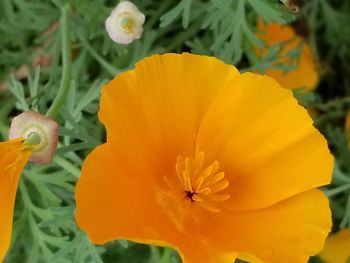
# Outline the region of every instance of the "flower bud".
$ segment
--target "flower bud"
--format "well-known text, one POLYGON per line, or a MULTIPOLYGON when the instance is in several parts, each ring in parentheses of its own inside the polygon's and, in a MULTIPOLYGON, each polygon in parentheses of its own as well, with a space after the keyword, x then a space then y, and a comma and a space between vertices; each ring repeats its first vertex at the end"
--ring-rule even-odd
POLYGON ((145 20, 145 15, 139 11, 137 7, 132 3, 128 1, 121 1, 112 12, 110 16, 106 19, 105 26, 106 24, 106 29, 110 37, 114 42, 122 44, 129 44, 135 40, 140 38, 142 34, 143 30, 142 26, 145 20))
POLYGON ((299 7, 292 1, 294 0, 281 0, 281 1, 285 6, 288 10, 289 11, 293 12, 294 13, 298 13, 299 11, 299 7))
POLYGON ((52 159, 57 146, 58 140, 58 124, 51 119, 39 113, 30 111, 29 112, 25 112, 19 115, 14 118, 11 124, 9 135, 10 140, 18 138, 23 138, 30 147, 32 151, 30 161, 37 163, 44 164, 49 163, 52 159))

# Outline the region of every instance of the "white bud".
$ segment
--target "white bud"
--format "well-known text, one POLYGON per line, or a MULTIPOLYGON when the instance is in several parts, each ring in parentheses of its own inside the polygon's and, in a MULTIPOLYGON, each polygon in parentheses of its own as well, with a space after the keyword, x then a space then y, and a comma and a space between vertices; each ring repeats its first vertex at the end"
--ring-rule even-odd
POLYGON ((106 24, 106 29, 111 39, 116 42, 122 44, 129 44, 135 40, 140 38, 143 31, 142 27, 145 21, 145 15, 139 11, 135 5, 129 1, 121 1, 112 12, 110 16, 106 19, 105 26, 106 24))
POLYGON ((29 112, 25 112, 19 115, 14 118, 11 124, 9 135, 9 140, 20 138, 27 139, 32 150, 30 161, 43 164, 49 163, 53 157, 55 151, 57 146, 58 138, 58 124, 51 119, 39 113, 30 111, 29 112))

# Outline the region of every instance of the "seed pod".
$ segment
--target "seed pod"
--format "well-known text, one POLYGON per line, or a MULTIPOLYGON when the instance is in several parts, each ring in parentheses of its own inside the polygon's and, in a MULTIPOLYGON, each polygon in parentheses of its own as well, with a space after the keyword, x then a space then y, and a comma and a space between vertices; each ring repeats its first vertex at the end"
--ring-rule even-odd
POLYGON ((57 146, 58 140, 58 124, 51 119, 41 114, 36 112, 29 111, 23 113, 19 115, 14 118, 11 124, 9 135, 10 140, 18 138, 22 138, 29 141, 25 142, 32 148, 32 153, 30 161, 37 163, 44 164, 49 163, 52 159, 57 146))

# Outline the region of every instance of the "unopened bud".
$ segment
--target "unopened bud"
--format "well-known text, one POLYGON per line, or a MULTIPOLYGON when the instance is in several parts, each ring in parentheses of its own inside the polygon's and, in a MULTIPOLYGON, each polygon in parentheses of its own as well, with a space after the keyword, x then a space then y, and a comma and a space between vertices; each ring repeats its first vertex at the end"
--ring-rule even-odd
POLYGON ((294 13, 298 13, 299 11, 299 7, 292 1, 294 0, 281 0, 281 2, 285 5, 288 10, 294 13))
POLYGON ((111 39, 116 42, 122 44, 129 44, 135 40, 140 38, 142 34, 143 30, 142 26, 143 26, 145 19, 144 13, 141 13, 135 5, 129 1, 121 1, 117 6, 112 12, 110 16, 106 19, 105 26, 106 24, 106 29, 111 39))

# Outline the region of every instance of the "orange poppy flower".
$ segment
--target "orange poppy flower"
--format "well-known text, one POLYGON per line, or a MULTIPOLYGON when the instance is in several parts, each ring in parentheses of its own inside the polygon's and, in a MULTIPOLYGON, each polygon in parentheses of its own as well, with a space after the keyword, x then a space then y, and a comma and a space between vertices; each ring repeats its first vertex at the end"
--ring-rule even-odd
POLYGON ((343 229, 336 233, 337 234, 332 235, 328 238, 327 239, 323 250, 320 254, 321 259, 325 261, 327 263, 345 263, 349 262, 350 258, 350 230, 348 229, 343 229))
POLYGON ((5 142, 0 142, 0 198, 1 202, 0 207, 0 260, 1 263, 10 245, 11 238, 13 214, 16 193, 20 176, 25 165, 29 159, 31 154, 30 148, 24 144, 22 139, 17 139, 5 142))
POLYGON ((240 74, 236 68, 211 57, 188 54, 153 55, 139 62, 134 69, 121 74, 103 88, 99 116, 107 130, 107 143, 98 147, 86 158, 76 190, 77 222, 94 243, 101 244, 114 239, 128 239, 136 242, 172 247, 178 250, 184 263, 231 263, 237 257, 256 262, 306 262, 309 256, 319 252, 330 229, 331 219, 327 198, 316 187, 329 183, 334 160, 328 150, 326 139, 312 126, 312 121, 303 107, 299 106, 289 90, 281 88, 272 78, 250 73, 240 74))
POLYGON ((44 164, 49 163, 52 158, 57 145, 58 127, 57 123, 49 118, 36 112, 24 112, 13 119, 11 125, 9 135, 10 140, 6 142, 0 142, 0 231, 0 263, 3 260, 10 245, 12 229, 14 207, 16 194, 20 176, 24 167, 28 161, 44 164))
MULTIPOLYGON (((280 53, 280 56, 286 56, 290 52, 297 48, 297 47, 302 44, 299 59, 293 60, 287 57, 279 59, 276 63, 288 66, 293 66, 296 68, 289 71, 285 71, 276 69, 266 69, 265 74, 275 79, 282 87, 290 89, 297 89, 302 88, 306 90, 311 90, 315 89, 319 81, 319 74, 317 70, 317 64, 309 46, 306 42, 302 43, 304 40, 296 34, 294 30, 289 26, 276 23, 266 24, 261 20, 259 20, 257 26, 258 30, 262 32, 257 35, 266 43, 267 47, 278 44, 283 44, 283 47, 280 53)), ((266 50, 260 50, 260 53, 266 53, 266 50)))

